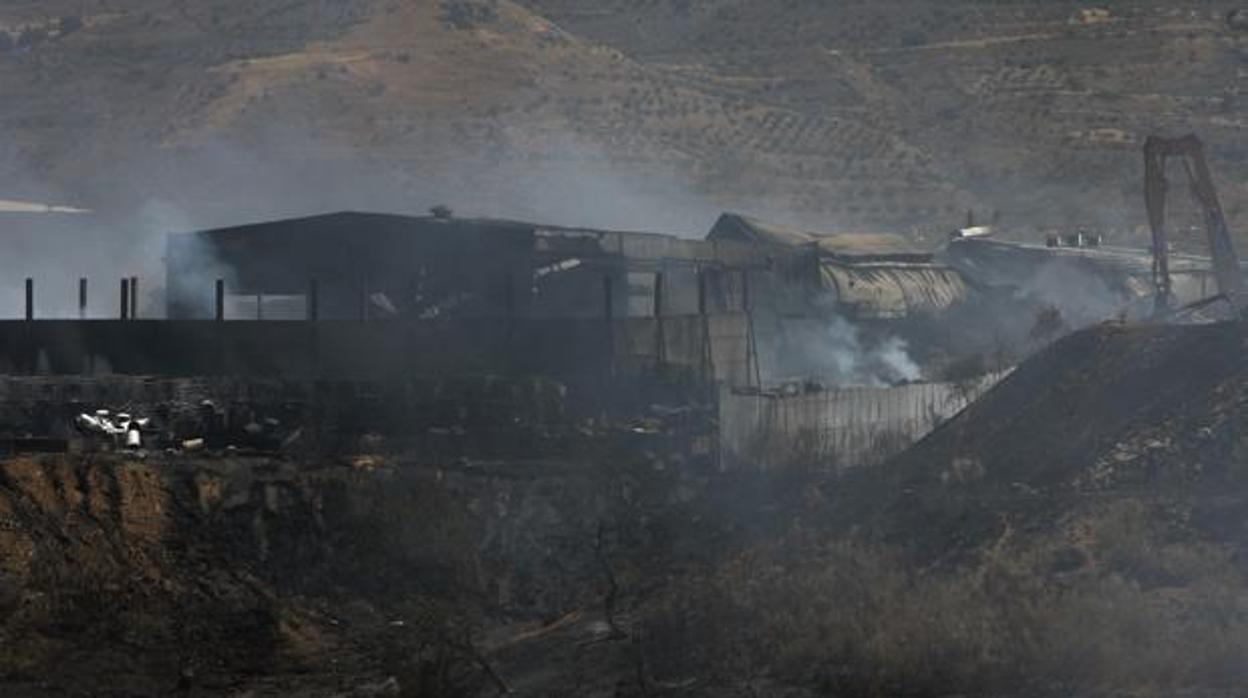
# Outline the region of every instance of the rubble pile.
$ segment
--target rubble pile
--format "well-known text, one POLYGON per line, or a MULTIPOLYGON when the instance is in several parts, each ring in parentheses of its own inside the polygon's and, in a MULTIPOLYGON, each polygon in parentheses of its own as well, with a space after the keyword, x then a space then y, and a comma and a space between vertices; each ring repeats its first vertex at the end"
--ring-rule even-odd
POLYGON ((355 382, 299 384, 221 378, 157 379, 115 376, 104 378, 0 377, 0 453, 126 451, 143 456, 153 452, 203 456, 260 455, 303 459, 339 455, 357 467, 370 468, 416 453, 426 462, 589 457, 607 440, 623 449, 682 450, 690 457, 713 459, 716 428, 714 400, 662 394, 658 403, 600 384, 574 385, 549 379, 480 377, 373 384, 355 382))
POLYGON ((212 400, 202 400, 194 411, 183 405, 160 405, 159 410, 166 418, 158 423, 149 417, 137 417, 123 411, 114 411, 104 408, 78 414, 73 421, 78 433, 76 438, 71 438, 67 451, 104 451, 125 449, 145 456, 147 449, 160 449, 169 452, 201 452, 209 449, 266 453, 288 451, 299 443, 303 433, 302 426, 286 427, 280 419, 255 408, 235 412, 232 416, 220 410, 212 400))
POLYGON ((74 422, 82 434, 109 438, 114 446, 138 450, 143 444, 142 431, 152 423, 148 417, 134 417, 124 412, 118 412, 115 416, 107 409, 99 409, 92 413, 80 413, 74 422))

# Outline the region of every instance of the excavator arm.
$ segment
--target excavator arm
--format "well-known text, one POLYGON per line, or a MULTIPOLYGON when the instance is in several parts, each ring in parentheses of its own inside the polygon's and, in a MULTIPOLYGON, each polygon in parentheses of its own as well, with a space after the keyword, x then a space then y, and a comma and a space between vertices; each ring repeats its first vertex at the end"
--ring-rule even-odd
POLYGON ((1153 244, 1153 280, 1157 314, 1163 314, 1169 311, 1172 287, 1169 270, 1169 241, 1165 223, 1166 197, 1169 186, 1166 177, 1166 166, 1169 158, 1180 158, 1187 176, 1193 198, 1202 210, 1219 294, 1227 299, 1241 316, 1248 310, 1248 299, 1244 298, 1243 279, 1238 256, 1232 241, 1205 156, 1202 142, 1193 134, 1179 138, 1149 137, 1145 144, 1145 196, 1153 244))

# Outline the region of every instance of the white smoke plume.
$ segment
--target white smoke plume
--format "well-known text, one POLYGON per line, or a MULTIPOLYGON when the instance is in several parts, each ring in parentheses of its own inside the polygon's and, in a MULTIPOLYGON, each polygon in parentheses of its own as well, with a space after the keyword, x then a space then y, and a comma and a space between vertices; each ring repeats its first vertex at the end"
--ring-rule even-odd
POLYGON ((1020 286, 1020 293, 1027 299, 1045 306, 1059 308, 1066 323, 1073 329, 1084 327, 1109 319, 1129 308, 1131 300, 1124 292, 1116 292, 1105 279, 1088 269, 1069 262, 1055 261, 1039 267, 1031 278, 1020 286))
POLYGON ((906 341, 897 336, 867 337, 858 325, 839 315, 834 315, 825 319, 785 320, 775 340, 766 343, 760 349, 766 369, 764 381, 772 384, 808 378, 843 386, 882 387, 921 380, 922 369, 910 355, 906 341))

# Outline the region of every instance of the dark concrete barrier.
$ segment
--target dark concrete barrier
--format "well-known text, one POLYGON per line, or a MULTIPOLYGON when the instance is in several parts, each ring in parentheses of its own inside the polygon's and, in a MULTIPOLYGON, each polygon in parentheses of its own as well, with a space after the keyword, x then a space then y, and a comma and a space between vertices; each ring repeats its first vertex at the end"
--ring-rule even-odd
POLYGON ((318 322, 165 320, 137 321, 96 320, 0 321, 0 375, 72 375, 229 376, 299 380, 324 379, 383 380, 424 376, 490 375, 602 376, 634 372, 653 366, 678 368, 703 378, 722 377, 736 383, 745 355, 745 321, 741 315, 693 316, 617 320, 521 319, 462 319, 420 322, 327 320, 318 322))

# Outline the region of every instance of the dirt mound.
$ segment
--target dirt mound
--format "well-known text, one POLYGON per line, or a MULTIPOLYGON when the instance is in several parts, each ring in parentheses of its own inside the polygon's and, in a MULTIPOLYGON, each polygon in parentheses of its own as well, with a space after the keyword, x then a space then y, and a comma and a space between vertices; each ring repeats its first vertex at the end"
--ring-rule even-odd
POLYGON ((1246 425, 1243 405, 1248 399, 1248 367, 1243 360, 1248 331, 1242 323, 1198 326, 1098 326, 1065 338, 1027 362, 989 394, 878 472, 862 473, 841 485, 844 520, 874 521, 894 539, 918 541, 941 548, 950 542, 982 542, 1000 533, 1006 520, 1052 523, 1105 503, 1130 497, 1204 502, 1203 519, 1215 508, 1228 515, 1239 505, 1226 498, 1245 482, 1246 425), (871 512, 860 502, 872 500, 871 512))
POLYGON ((934 467, 930 473, 946 481, 958 475, 951 470, 959 460, 997 486, 1024 483, 1030 487, 1086 490, 1131 484, 1142 485, 1158 480, 1178 482, 1233 474, 1229 448, 1241 423, 1240 404, 1248 395, 1248 365, 1243 362, 1248 331, 1239 323, 1187 327, 1165 326, 1131 327, 1107 325, 1074 334, 1027 363, 985 398, 905 456, 897 467, 918 469, 920 462, 934 467))

